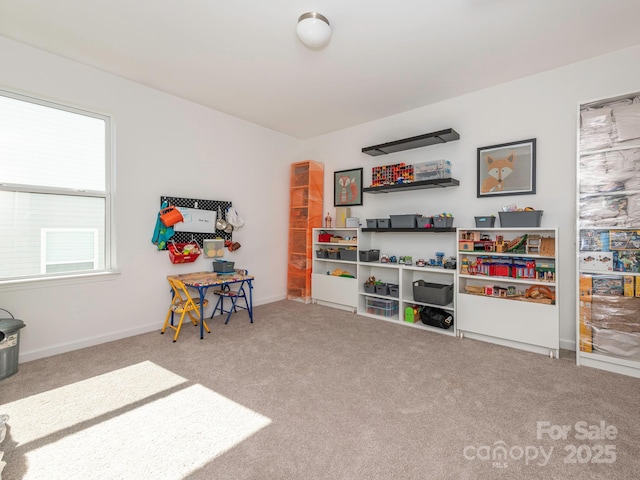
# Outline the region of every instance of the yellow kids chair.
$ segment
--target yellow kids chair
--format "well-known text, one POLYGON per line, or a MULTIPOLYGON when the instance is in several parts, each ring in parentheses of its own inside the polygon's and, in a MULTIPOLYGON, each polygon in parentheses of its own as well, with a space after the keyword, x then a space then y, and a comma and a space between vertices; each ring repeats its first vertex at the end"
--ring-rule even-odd
MULTIPOLYGON (((173 299, 168 311, 161 333, 163 335, 167 327, 176 331, 172 342, 176 342, 180 332, 185 315, 189 315, 192 323, 197 326, 200 319, 200 301, 192 299, 185 285, 182 281, 176 279, 168 278, 170 284, 173 291, 173 299), (178 324, 174 326, 173 317, 174 313, 180 313, 180 318, 178 324)), ((205 321, 202 319, 204 327, 209 334, 210 330, 205 321)), ((204 299, 203 307, 208 305, 208 300, 204 299)))

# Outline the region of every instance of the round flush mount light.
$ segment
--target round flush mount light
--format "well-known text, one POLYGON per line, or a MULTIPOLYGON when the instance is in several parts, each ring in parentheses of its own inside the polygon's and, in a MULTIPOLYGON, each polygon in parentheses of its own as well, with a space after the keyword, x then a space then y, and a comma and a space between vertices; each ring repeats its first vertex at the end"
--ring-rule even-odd
POLYGON ((303 14, 299 17, 296 32, 298 37, 303 44, 309 48, 314 49, 319 49, 325 47, 329 42, 331 35, 331 27, 328 19, 324 16, 315 12, 308 12, 303 14))

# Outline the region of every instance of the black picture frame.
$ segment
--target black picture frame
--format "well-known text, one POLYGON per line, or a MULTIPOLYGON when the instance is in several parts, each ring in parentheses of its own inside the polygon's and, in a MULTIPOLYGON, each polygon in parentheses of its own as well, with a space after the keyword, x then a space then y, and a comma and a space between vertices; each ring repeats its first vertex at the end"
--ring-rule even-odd
POLYGON ((536 138, 477 148, 477 198, 499 196, 536 194, 536 138))
POLYGON ((343 170, 334 172, 334 207, 358 206, 363 204, 363 168, 343 170))

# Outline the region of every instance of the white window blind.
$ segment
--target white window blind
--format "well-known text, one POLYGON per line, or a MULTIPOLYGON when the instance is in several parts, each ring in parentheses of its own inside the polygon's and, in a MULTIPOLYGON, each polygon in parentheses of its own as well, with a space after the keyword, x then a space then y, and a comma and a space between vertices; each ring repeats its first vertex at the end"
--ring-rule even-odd
POLYGON ((109 117, 7 92, 0 91, 0 280, 4 280, 77 274, 111 269, 110 226, 110 121, 109 117))

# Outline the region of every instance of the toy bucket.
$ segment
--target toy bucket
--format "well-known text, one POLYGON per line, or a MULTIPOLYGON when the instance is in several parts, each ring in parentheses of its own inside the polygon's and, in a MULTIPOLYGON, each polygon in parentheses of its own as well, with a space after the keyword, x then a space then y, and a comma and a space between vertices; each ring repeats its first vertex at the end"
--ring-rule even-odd
POLYGON ((183 221, 183 217, 180 211, 174 206, 170 206, 166 208, 161 210, 160 211, 160 220, 166 227, 170 227, 178 223, 183 221))

